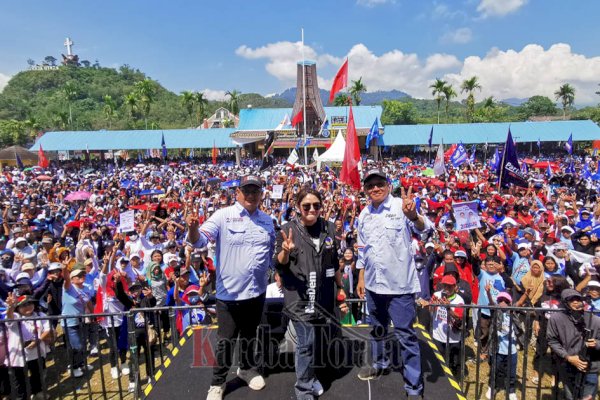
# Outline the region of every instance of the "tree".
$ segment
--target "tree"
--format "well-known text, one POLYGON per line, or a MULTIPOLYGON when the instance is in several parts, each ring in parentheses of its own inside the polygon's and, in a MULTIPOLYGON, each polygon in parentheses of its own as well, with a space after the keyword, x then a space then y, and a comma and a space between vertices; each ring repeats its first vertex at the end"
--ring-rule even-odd
POLYGON ((73 82, 69 81, 63 87, 63 95, 66 100, 68 104, 69 120, 68 118, 69 128, 72 129, 72 125, 73 121, 72 116, 72 102, 76 99, 78 94, 76 86, 73 82))
POLYGON ((523 119, 528 119, 534 116, 548 116, 557 114, 557 109, 555 104, 550 98, 543 96, 536 95, 530 98, 524 103, 519 107, 519 111, 523 119))
POLYGON ((105 95, 103 98, 104 105, 103 108, 103 112, 108 121, 109 125, 109 130, 112 129, 112 119, 115 117, 117 105, 110 95, 105 95))
POLYGON ((335 106, 348 106, 352 104, 352 101, 350 96, 346 94, 340 94, 335 97, 333 104, 335 106))
POLYGON ((381 117, 381 123, 384 125, 400 125, 415 124, 417 121, 417 113, 413 103, 409 102, 404 102, 396 100, 383 100, 383 111, 381 117))
POLYGON ((451 99, 457 96, 457 94, 451 84, 446 84, 448 85, 445 85, 442 91, 444 97, 445 103, 446 123, 448 123, 449 117, 449 103, 451 99))
POLYGON ((561 100, 563 108, 563 119, 566 119, 566 113, 567 109, 573 105, 575 96, 575 89, 570 84, 566 83, 560 86, 558 90, 554 92, 556 100, 561 100))
POLYGON ((436 78, 436 80, 433 84, 428 87, 432 89, 432 94, 435 98, 435 100, 437 104, 437 122, 439 125, 440 121, 440 108, 441 102, 443 98, 444 92, 444 91, 445 86, 446 88, 447 82, 438 78, 436 78))
POLYGON ((467 118, 467 122, 473 122, 474 115, 475 109, 475 100, 473 92, 477 89, 481 90, 481 86, 478 82, 477 76, 474 76, 469 79, 463 81, 461 85, 461 93, 465 92, 469 93, 466 100, 467 112, 466 110, 467 118))
POLYGON ((194 95, 195 103, 197 110, 197 122, 199 127, 202 123, 206 112, 206 108, 208 105, 208 100, 204 97, 204 93, 200 92, 195 92, 194 95))
POLYGON ((185 91, 181 92, 181 104, 185 109, 187 112, 190 119, 191 127, 193 124, 193 117, 195 102, 195 94, 189 91, 185 91))
POLYGON ((42 128, 41 122, 34 116, 29 116, 29 118, 23 122, 23 126, 27 129, 28 133, 28 135, 30 139, 35 138, 35 137, 39 131, 40 132, 42 128))
POLYGON ((352 81, 352 85, 349 90, 349 91, 353 98, 354 102, 357 106, 360 105, 361 99, 360 95, 362 95, 360 94, 367 91, 367 90, 366 86, 362 83, 362 77, 361 77, 356 81, 352 81))
POLYGON ((124 105, 128 108, 130 117, 133 122, 137 119, 138 107, 138 98, 137 93, 133 92, 132 92, 125 96, 124 101, 124 105))
POLYGON ((44 59, 45 63, 52 66, 55 66, 56 64, 57 59, 55 57, 51 56, 46 56, 44 59))
POLYGON ((493 108, 496 107, 496 104, 494 99, 493 96, 491 96, 483 100, 482 108, 487 109, 493 108))
POLYGON ((33 59, 29 58, 27 61, 27 64, 31 67, 33 67, 35 65, 35 61, 33 59))
POLYGON ((52 118, 52 123, 56 130, 65 130, 68 125, 69 121, 69 117, 67 113, 65 112, 57 112, 52 118))
POLYGON ((223 128, 231 128, 235 127, 235 121, 232 119, 227 119, 227 118, 222 120, 222 124, 223 128))
POLYGON ((228 107, 229 105, 229 109, 235 116, 239 115, 239 96, 241 93, 236 90, 232 90, 234 91, 227 91, 226 94, 229 98, 228 107))
POLYGON ((88 60, 82 60, 81 63, 85 68, 89 68, 91 64, 92 63, 88 60))
POLYGON ((147 78, 142 81, 138 82, 134 85, 138 98, 139 108, 141 108, 142 113, 144 117, 145 129, 148 129, 147 119, 150 111, 151 105, 154 101, 156 93, 156 88, 154 82, 147 78))

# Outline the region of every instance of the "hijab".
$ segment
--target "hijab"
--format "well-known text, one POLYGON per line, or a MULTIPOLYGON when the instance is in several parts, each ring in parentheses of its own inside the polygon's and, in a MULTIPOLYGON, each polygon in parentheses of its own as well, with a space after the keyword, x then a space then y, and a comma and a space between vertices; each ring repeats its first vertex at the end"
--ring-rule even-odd
POLYGON ((544 290, 544 283, 545 279, 544 270, 543 264, 538 260, 534 260, 531 264, 532 268, 535 265, 539 266, 541 272, 539 277, 535 277, 532 273, 531 268, 530 269, 522 279, 521 284, 525 290, 530 289, 531 290, 528 296, 532 305, 536 303, 542 295, 544 290))

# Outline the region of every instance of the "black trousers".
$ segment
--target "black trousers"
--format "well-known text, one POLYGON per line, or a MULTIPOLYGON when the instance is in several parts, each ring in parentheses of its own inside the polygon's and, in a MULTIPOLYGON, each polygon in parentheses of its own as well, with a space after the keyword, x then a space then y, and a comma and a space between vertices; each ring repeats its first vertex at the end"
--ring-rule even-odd
POLYGON ((20 400, 29 398, 27 395, 27 386, 26 379, 29 379, 30 390, 32 395, 42 392, 42 375, 45 368, 45 358, 31 360, 26 362, 27 370, 29 378, 26 375, 26 371, 25 367, 13 367, 14 374, 11 377, 12 386, 16 393, 16 398, 20 400))
POLYGON ((213 369, 213 376, 211 385, 219 386, 225 383, 227 375, 232 365, 233 352, 239 336, 240 347, 239 352, 240 356, 239 365, 242 370, 249 369, 256 366, 255 359, 254 348, 256 344, 257 328, 261 320, 265 299, 265 293, 255 298, 238 301, 224 301, 216 299, 216 307, 218 323, 216 356, 216 365, 213 369))

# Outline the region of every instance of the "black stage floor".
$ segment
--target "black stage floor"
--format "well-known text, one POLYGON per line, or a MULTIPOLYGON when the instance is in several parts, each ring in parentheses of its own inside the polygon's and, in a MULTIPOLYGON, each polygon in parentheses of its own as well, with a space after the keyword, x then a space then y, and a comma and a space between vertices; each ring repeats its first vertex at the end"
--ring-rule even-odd
MULTIPOLYGON (((317 368, 317 374, 326 391, 319 399, 405 399, 402 375, 397 367, 390 374, 369 382, 358 380, 357 373, 365 352, 365 339, 369 333, 369 327, 343 327, 336 354, 345 354, 333 361, 334 368, 317 368)), ((144 393, 147 399, 166 399, 205 398, 212 377, 211 358, 211 350, 216 338, 216 329, 204 329, 188 330, 163 368, 156 373, 152 384, 145 387, 144 393)), ((293 368, 293 357, 290 353, 279 358, 280 366, 276 368, 267 368, 263 373, 266 378, 266 387, 260 391, 252 391, 236 375, 236 367, 232 368, 229 375, 224 398, 228 400, 241 399, 245 400, 286 399, 295 399, 294 389, 295 375, 293 368)), ((442 361, 443 357, 432 348, 422 329, 418 329, 425 385, 424 399, 441 400, 465 400, 455 380, 443 370, 449 371, 442 361)))

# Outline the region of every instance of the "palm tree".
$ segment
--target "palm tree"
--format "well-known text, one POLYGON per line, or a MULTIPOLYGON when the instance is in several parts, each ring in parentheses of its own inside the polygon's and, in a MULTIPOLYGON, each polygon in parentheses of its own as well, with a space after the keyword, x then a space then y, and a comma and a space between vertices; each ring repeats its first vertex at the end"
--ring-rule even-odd
POLYGON ((156 94, 156 88, 154 82, 147 78, 142 81, 135 83, 135 89, 138 95, 139 104, 143 114, 145 123, 145 129, 148 129, 148 124, 147 119, 150 111, 151 105, 154 101, 154 98, 156 94))
POLYGON ((461 93, 467 92, 468 94, 466 101, 467 109, 466 114, 467 112, 467 122, 473 122, 475 110, 475 99, 473 93, 475 89, 481 90, 481 86, 478 82, 477 76, 474 76, 469 79, 464 80, 461 85, 461 93))
POLYGON ((206 108, 208 105, 208 101, 209 100, 204 97, 204 93, 200 92, 195 92, 194 94, 194 98, 195 104, 197 108, 197 123, 199 127, 203 121, 206 112, 206 108))
POLYGON ((445 103, 446 123, 448 123, 449 117, 449 103, 451 99, 457 96, 456 92, 453 88, 451 84, 446 84, 448 85, 445 85, 442 92, 444 97, 445 103))
POLYGON ((435 98, 437 105, 438 125, 440 122, 440 108, 441 102, 443 98, 444 88, 446 86, 447 82, 438 78, 436 78, 436 80, 433 84, 428 87, 432 89, 432 94, 435 98))
POLYGON ((102 98, 104 102, 103 111, 108 121, 109 125, 109 130, 112 129, 112 119, 114 118, 116 111, 117 105, 110 95, 106 95, 102 98))
POLYGON ((28 134, 29 138, 35 138, 36 133, 38 133, 42 128, 41 124, 39 120, 33 116, 30 116, 28 119, 23 122, 23 126, 28 129, 28 134))
POLYGON ((352 96, 354 100, 354 102, 357 106, 360 105, 361 99, 360 94, 367 91, 367 87, 362 83, 362 77, 361 77, 356 81, 352 81, 352 85, 349 90, 349 91, 352 96))
POLYGON ((334 100, 333 105, 336 106, 348 106, 352 104, 352 101, 350 96, 341 94, 343 95, 337 95, 334 100))
POLYGON ((124 100, 124 104, 128 107, 130 116, 132 120, 135 120, 137 116, 138 108, 138 97, 136 93, 132 92, 125 96, 124 100))
POLYGON ((195 94, 189 91, 184 91, 182 92, 181 93, 181 104, 186 110, 190 119, 191 124, 190 126, 194 125, 193 124, 193 117, 195 102, 195 94))
POLYGON ((52 122, 56 129, 61 130, 65 130, 67 126, 69 121, 69 117, 66 112, 58 112, 57 114, 52 117, 52 122))
POLYGON ((491 96, 483 100, 482 108, 489 109, 496 107, 496 104, 494 99, 493 96, 491 96))
POLYGON ((227 90, 226 95, 230 97, 229 100, 229 106, 230 110, 233 114, 237 116, 239 113, 239 97, 241 93, 236 90, 232 90, 234 91, 228 91, 227 90))
POLYGON ((570 84, 566 83, 560 86, 558 90, 554 92, 556 100, 561 100, 563 107, 563 119, 566 119, 566 112, 567 108, 572 106, 574 102, 575 94, 575 89, 570 84))
POLYGON ((69 127, 72 128, 72 121, 73 123, 72 114, 72 104, 73 100, 75 100, 77 96, 77 89, 74 83, 72 82, 67 82, 63 87, 62 93, 68 103, 69 118, 68 121, 69 127))

